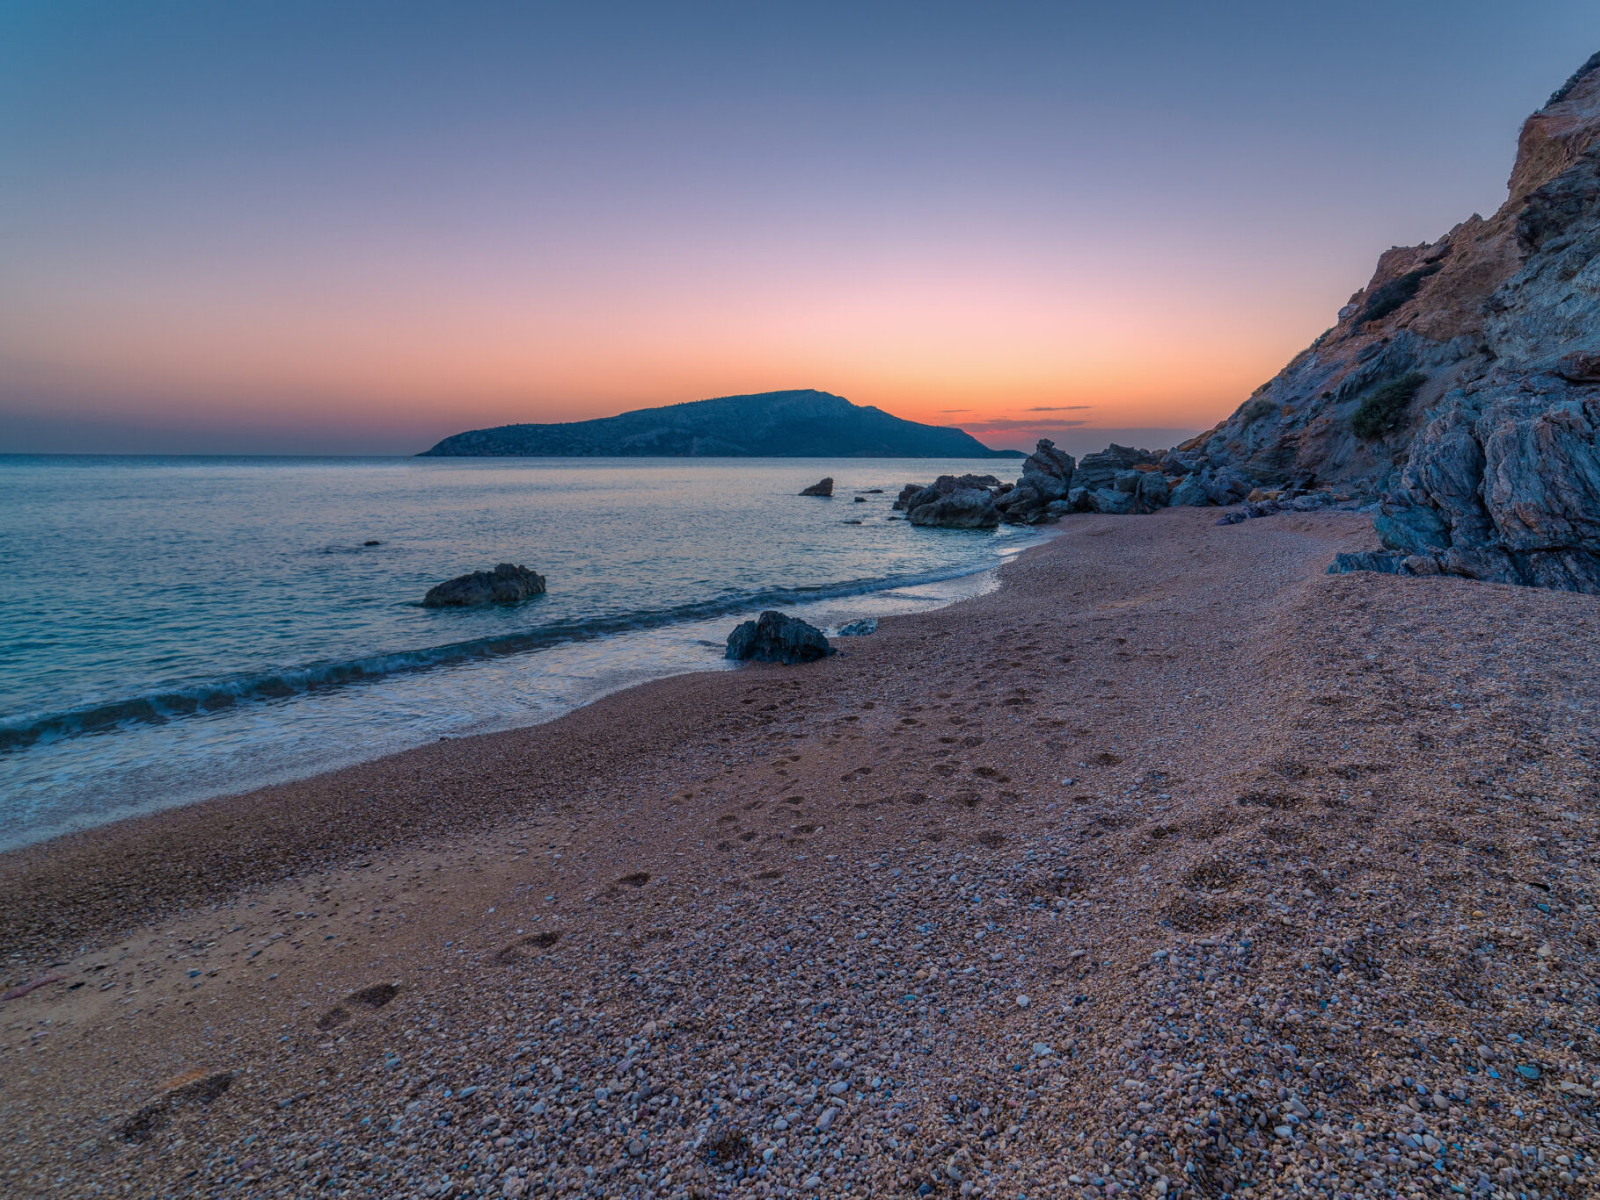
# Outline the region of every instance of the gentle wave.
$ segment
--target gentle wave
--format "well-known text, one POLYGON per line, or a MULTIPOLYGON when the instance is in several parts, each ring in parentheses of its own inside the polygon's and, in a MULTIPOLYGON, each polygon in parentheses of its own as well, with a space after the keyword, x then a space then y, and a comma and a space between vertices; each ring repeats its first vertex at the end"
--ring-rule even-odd
POLYGON ((39 743, 107 732, 129 724, 160 724, 178 718, 218 711, 246 703, 276 700, 314 691, 377 681, 399 673, 422 671, 467 661, 525 653, 564 643, 591 640, 626 632, 712 618, 760 607, 795 605, 948 580, 990 570, 996 563, 988 562, 946 571, 911 574, 803 588, 770 588, 677 606, 578 621, 558 621, 504 635, 199 683, 185 687, 43 714, 33 714, 0 720, 0 754, 19 752, 39 743))

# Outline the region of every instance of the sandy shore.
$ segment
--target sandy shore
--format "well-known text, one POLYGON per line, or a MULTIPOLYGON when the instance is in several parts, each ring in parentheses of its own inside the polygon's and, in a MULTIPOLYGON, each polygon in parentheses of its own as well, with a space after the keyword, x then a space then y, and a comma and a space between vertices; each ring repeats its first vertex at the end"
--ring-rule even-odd
POLYGON ((543 727, 440 744, 293 785, 175 810, 0 856, 0 921, 8 998, 0 1002, 0 1186, 7 1196, 961 1196, 1594 1195, 1600 1065, 1595 776, 1600 600, 1462 581, 1322 573, 1335 551, 1371 547, 1370 524, 1350 514, 1282 515, 1219 529, 1205 511, 1177 509, 1146 517, 1082 517, 1005 569, 1001 591, 930 614, 893 619, 822 664, 677 677, 621 693, 543 727))

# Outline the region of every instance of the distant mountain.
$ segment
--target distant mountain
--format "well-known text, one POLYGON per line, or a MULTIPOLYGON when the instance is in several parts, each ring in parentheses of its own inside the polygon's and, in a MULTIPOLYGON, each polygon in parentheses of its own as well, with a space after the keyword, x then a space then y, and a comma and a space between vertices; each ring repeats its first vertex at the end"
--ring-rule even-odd
POLYGON ((718 398, 634 411, 595 420, 554 424, 521 424, 464 432, 442 440, 421 456, 603 456, 997 458, 1023 458, 1021 451, 991 449, 960 429, 927 425, 897 418, 875 407, 854 405, 838 395, 807 389, 718 398))

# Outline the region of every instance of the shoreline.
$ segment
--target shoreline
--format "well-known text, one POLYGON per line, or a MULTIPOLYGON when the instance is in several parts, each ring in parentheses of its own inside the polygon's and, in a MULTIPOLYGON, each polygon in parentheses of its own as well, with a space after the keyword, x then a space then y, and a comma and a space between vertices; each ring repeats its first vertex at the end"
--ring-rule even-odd
POLYGON ((1000 590, 927 613, 896 617, 821 663, 676 676, 620 691, 549 723, 440 743, 303 781, 154 814, 0 855, 5 987, 57 978, 0 1005, 0 1163, 17 1195, 149 1194, 298 1196, 308 1187, 409 1197, 829 1195, 1136 1195, 1265 1197, 1309 1181, 1388 1195, 1459 1180, 1576 1197, 1592 1184, 1591 1077, 1600 1074, 1593 936, 1595 806, 1585 763, 1600 726, 1600 601, 1452 579, 1322 574, 1333 555, 1372 544, 1364 517, 1290 514, 1218 528, 1203 510, 1168 509, 1149 517, 1082 517, 1006 564, 1000 590), (1522 1143, 1554 1150, 1540 1163, 1513 1154, 1522 1143))
MULTIPOLYGON (((740 621, 776 604, 803 617, 819 618, 844 610, 856 615, 894 615, 917 612, 952 600, 925 599, 916 593, 946 591, 959 600, 963 581, 991 574, 1022 549, 1054 535, 1030 533, 1023 547, 994 546, 986 557, 959 567, 890 577, 869 584, 857 580, 810 589, 790 589, 680 607, 674 611, 597 621, 597 630, 571 632, 544 627, 474 643, 427 647, 273 672, 254 679, 228 679, 214 686, 217 692, 231 696, 242 688, 274 692, 287 676, 312 680, 297 689, 290 704, 349 688, 407 687, 407 680, 443 672, 469 673, 456 687, 457 698, 469 691, 492 694, 507 686, 506 672, 521 663, 554 681, 555 693, 527 697, 533 706, 518 714, 503 712, 445 732, 420 727, 404 742, 387 729, 381 749, 342 745, 313 765, 295 765, 265 746, 246 744, 234 747, 243 761, 254 763, 251 782, 234 782, 242 772, 228 763, 199 763, 157 801, 145 795, 107 811, 82 816, 71 807, 50 826, 35 822, 0 847, 0 853, 180 806, 255 792, 363 764, 433 742, 514 730, 551 721, 613 692, 656 679, 722 667, 707 662, 705 637, 719 637, 740 621), (317 676, 339 672, 354 677, 336 686, 318 686, 317 676), (413 664, 368 675, 369 663, 413 664)), ((149 724, 111 730, 110 736, 140 737, 148 726, 168 726, 155 696, 150 694, 100 707, 149 709, 149 724)), ((176 716, 177 751, 185 752, 184 738, 205 736, 193 723, 205 721, 206 713, 187 713, 176 716)), ((71 711, 28 720, 29 726, 75 721, 80 714, 71 711)), ((92 728, 69 735, 68 741, 102 736, 92 728)), ((402 692, 389 703, 405 707, 419 703, 402 692)), ((204 685, 177 692, 192 700, 204 685)), ((277 703, 275 696, 246 704, 277 703)), ((295 709, 280 720, 293 722, 295 709)))

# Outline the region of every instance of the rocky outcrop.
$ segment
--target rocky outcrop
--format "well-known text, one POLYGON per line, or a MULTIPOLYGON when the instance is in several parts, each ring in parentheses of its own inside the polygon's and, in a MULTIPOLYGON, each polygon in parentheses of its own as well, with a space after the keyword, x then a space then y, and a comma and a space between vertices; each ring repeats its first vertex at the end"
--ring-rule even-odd
POLYGON ((831 497, 833 493, 834 481, 832 477, 825 477, 817 483, 804 488, 798 495, 802 496, 831 497))
POLYGON ((1448 573, 1489 580, 1600 593, 1600 208, 1600 59, 1598 54, 1523 125, 1505 204, 1489 219, 1474 215, 1434 243, 1393 249, 1382 255, 1370 283, 1340 310, 1337 322, 1217 428, 1172 452, 1213 501, 1238 497, 1243 486, 1338 482, 1382 502, 1375 525, 1397 574, 1448 573))
POLYGON ((546 578, 523 566, 503 563, 496 566, 493 571, 479 571, 457 577, 435 586, 427 592, 422 602, 424 607, 452 607, 485 605, 493 603, 516 603, 546 591, 546 578))
POLYGON ((1022 474, 1018 482, 997 498, 996 507, 1006 521, 1013 524, 1035 524, 1049 516, 1047 509, 1052 502, 1064 500, 1071 488, 1076 466, 1073 457, 1056 449, 1051 439, 1040 439, 1034 453, 1024 460, 1022 474))
POLYGON ((908 507, 908 519, 913 526, 974 529, 993 529, 1000 524, 1000 515, 988 490, 975 488, 959 488, 912 507, 908 507))
POLYGON ((728 636, 725 657, 730 660, 759 661, 790 664, 811 662, 836 652, 819 629, 803 621, 772 609, 761 613, 757 619, 743 622, 728 636))
POLYGON ((1140 466, 1154 466, 1157 458, 1148 451, 1113 444, 1103 451, 1086 455, 1079 464, 1073 478, 1074 485, 1088 488, 1092 490, 1112 487, 1119 472, 1131 470, 1140 466))
POLYGON ((994 503, 995 493, 1004 486, 993 476, 939 476, 934 483, 925 487, 906 485, 896 502, 896 507, 904 507, 911 524, 926 527, 962 528, 996 528, 1000 522, 1000 514, 994 503))

